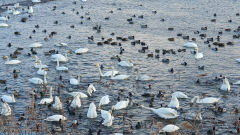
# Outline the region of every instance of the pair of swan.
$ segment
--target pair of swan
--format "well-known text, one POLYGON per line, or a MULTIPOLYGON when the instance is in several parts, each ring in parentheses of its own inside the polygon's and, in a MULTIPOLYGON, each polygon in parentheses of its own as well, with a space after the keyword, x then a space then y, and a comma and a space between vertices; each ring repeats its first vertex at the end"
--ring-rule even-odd
POLYGON ((6 101, 1 100, 1 106, 2 110, 1 111, 1 115, 6 116, 12 115, 11 114, 12 112, 10 106, 9 107, 8 103, 4 102, 6 101))
POLYGON ((142 105, 137 105, 143 108, 151 111, 155 114, 159 116, 160 118, 167 119, 174 119, 178 117, 177 111, 171 108, 159 108, 157 109, 146 107, 142 105))
POLYGON ((47 74, 46 70, 45 72, 44 70, 44 80, 41 79, 36 77, 29 79, 29 83, 30 82, 34 84, 44 84, 42 83, 47 84, 47 78, 46 80, 47 74))
POLYGON ((70 79, 70 84, 73 85, 79 85, 80 83, 80 79, 82 75, 80 74, 79 74, 77 79, 73 78, 70 79))
POLYGON ((40 105, 44 105, 51 104, 53 101, 52 91, 52 87, 50 87, 49 94, 50 96, 47 98, 43 98, 39 103, 40 105))
POLYGON ((201 100, 199 96, 194 96, 194 97, 191 101, 191 103, 206 104, 211 104, 218 103, 220 99, 220 98, 211 97, 207 97, 202 99, 201 100))
POLYGON ((20 64, 22 62, 19 60, 9 60, 8 56, 4 56, 4 58, 7 58, 7 61, 4 63, 7 65, 11 65, 20 64))
POLYGON ((43 65, 41 60, 35 55, 35 56, 32 57, 36 60, 35 61, 34 67, 37 68, 41 68, 39 67, 45 68, 49 67, 47 65, 43 65))
POLYGON ((112 71, 107 71, 107 72, 103 74, 101 68, 100 69, 100 64, 96 64, 96 68, 97 67, 99 71, 100 77, 109 77, 113 74, 114 77, 115 75, 119 74, 119 71, 114 70, 112 71))

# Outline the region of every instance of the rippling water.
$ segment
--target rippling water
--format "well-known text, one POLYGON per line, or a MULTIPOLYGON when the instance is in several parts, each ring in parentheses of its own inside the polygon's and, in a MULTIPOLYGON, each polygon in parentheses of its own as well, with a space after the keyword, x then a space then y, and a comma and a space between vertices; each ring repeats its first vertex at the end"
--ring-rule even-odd
MULTIPOLYGON (((126 117, 132 121, 122 123, 122 117, 116 117, 112 127, 108 128, 101 125, 100 112, 97 119, 90 120, 86 116, 89 105, 92 101, 98 104, 101 97, 106 94, 110 95, 111 104, 102 108, 108 111, 116 102, 119 95, 123 101, 128 96, 128 92, 133 92, 133 103, 140 103, 148 106, 150 98, 146 98, 141 96, 145 92, 157 94, 160 90, 165 93, 165 98, 161 101, 156 96, 154 102, 154 107, 157 108, 162 104, 166 107, 171 99, 171 94, 175 91, 181 91, 186 93, 191 98, 196 95, 201 95, 204 93, 210 96, 221 98, 220 106, 226 108, 228 112, 215 115, 208 107, 202 107, 203 125, 199 127, 200 134, 205 134, 214 125, 216 126, 216 134, 234 134, 235 130, 233 123, 238 116, 232 114, 235 107, 239 109, 239 86, 232 85, 232 92, 228 93, 220 92, 219 89, 221 82, 217 82, 213 85, 199 84, 195 83, 198 78, 203 82, 214 79, 218 75, 222 74, 228 77, 231 82, 235 82, 240 78, 239 73, 239 64, 234 60, 239 57, 239 39, 232 39, 233 31, 229 32, 224 31, 225 28, 235 29, 239 26, 240 17, 235 15, 239 10, 240 2, 235 0, 228 1, 220 0, 203 0, 199 1, 177 0, 149 0, 145 1, 141 0, 90 0, 86 2, 82 2, 78 1, 76 5, 72 4, 72 1, 64 0, 53 1, 34 5, 34 15, 24 23, 20 22, 22 17, 26 17, 29 15, 25 13, 15 16, 11 16, 7 23, 11 26, 7 28, 0 28, 0 52, 1 56, 9 55, 18 47, 23 47, 24 49, 18 59, 22 61, 22 64, 14 66, 4 65, 5 60, 1 59, 0 79, 7 80, 6 86, 1 84, 1 94, 13 93, 14 89, 21 93, 14 105, 14 113, 17 117, 20 113, 25 113, 27 105, 29 105, 29 92, 36 87, 28 82, 28 79, 32 77, 41 77, 36 74, 37 69, 33 68, 34 62, 32 57, 25 56, 30 52, 29 44, 36 42, 43 42, 43 47, 37 50, 37 55, 43 62, 49 66, 47 78, 49 87, 63 83, 57 78, 61 75, 65 81, 82 73, 81 85, 79 90, 86 94, 88 83, 93 83, 97 90, 90 99, 83 99, 82 107, 78 111, 77 116, 69 116, 65 107, 64 114, 71 120, 78 119, 80 123, 77 128, 67 128, 67 132, 73 132, 86 134, 90 128, 96 133, 100 128, 103 134, 110 134, 116 131, 122 132, 128 128, 130 123, 134 126, 133 134, 149 134, 151 131, 156 132, 156 128, 149 128, 153 118, 165 124, 172 123, 179 125, 184 118, 184 114, 190 110, 198 111, 198 106, 191 108, 189 104, 189 100, 180 100, 180 105, 184 111, 179 111, 180 117, 175 121, 168 121, 157 118, 157 116, 148 111, 140 109, 135 106, 131 106, 126 109, 114 112, 117 114, 127 113, 126 117), (149 46, 149 50, 145 53, 139 53, 137 49, 141 49, 141 45, 132 46, 130 41, 122 42, 122 47, 126 50, 120 56, 122 60, 132 59, 135 65, 135 68, 123 68, 118 66, 117 61, 109 59, 111 56, 119 54, 119 46, 113 46, 109 45, 99 46, 95 44, 89 44, 87 37, 93 35, 96 42, 101 41, 101 37, 116 39, 116 36, 126 36, 134 35, 136 39, 143 41, 149 46), (147 58, 147 54, 152 52, 156 49, 172 49, 176 50, 183 47, 181 46, 188 41, 176 36, 179 33, 190 36, 190 38, 197 38, 196 42, 199 46, 199 51, 204 53, 203 59, 196 61, 188 48, 185 53, 177 51, 176 55, 170 54, 160 55, 160 59, 151 58, 147 58), (44 52, 54 49, 63 54, 68 50, 75 50, 82 47, 86 47, 90 49, 88 53, 81 55, 69 54, 69 63, 60 64, 66 66, 70 69, 67 73, 58 72, 54 69, 56 64, 50 61, 50 56, 45 56, 44 52), (107 79, 99 79, 98 71, 94 64, 99 63, 104 65, 104 72, 108 70, 107 67, 113 66, 123 74, 127 74, 131 75, 131 79, 124 81, 116 81, 112 82, 107 79), (217 37, 219 31, 223 31, 221 38, 221 42, 234 42, 235 46, 227 46, 214 51, 203 43, 206 39, 201 39, 198 35, 193 32, 197 30, 208 35, 207 37, 217 37), (133 69, 138 67, 142 73, 152 76, 155 80, 148 82, 135 82, 136 73, 133 69), (53 45, 58 42, 65 42, 69 44, 69 48, 58 48, 53 45), (102 26, 102 33, 97 33, 91 28, 97 24, 102 26), (58 32, 53 38, 48 41, 43 40, 52 31, 58 32), (12 71, 17 68, 21 71, 17 79, 14 79, 12 71), (146 123, 144 128, 139 129, 134 129, 137 122, 146 123), (133 20, 134 24, 128 24, 127 19, 132 17, 135 13, 136 16, 133 20), (163 58, 170 58, 170 64, 162 63, 163 58), (197 65, 205 65, 205 70, 199 70, 197 65), (168 37, 174 37, 176 41, 172 42, 168 41, 168 37), (18 36, 14 35, 14 31, 18 31, 22 34, 18 36), (147 24, 148 28, 144 29, 139 25, 147 24), (208 31, 202 31, 201 27, 208 27, 208 31), (174 68, 174 74, 167 71, 171 68, 174 68), (173 27, 175 31, 168 31, 168 27, 173 27), (188 62, 187 67, 180 64, 184 62, 188 62), (12 48, 7 47, 7 43, 12 43, 12 48), (47 28, 47 35, 41 31, 47 28), (198 77, 199 74, 208 74, 203 77, 198 77), (150 83, 152 86, 152 90, 147 88, 150 83), (53 6, 57 7, 55 11, 51 11, 53 6), (78 118, 79 112, 82 116, 81 120, 78 118), (136 17, 143 14, 143 19, 136 17), (214 123, 223 121, 223 124, 215 124, 214 123), (8 87, 8 91, 4 91, 4 87, 8 87), (157 10, 157 15, 151 12, 157 10), (65 38, 71 34, 71 39, 65 38), (106 21, 104 17, 111 17, 106 21), (38 24, 40 28, 33 28, 38 24), (72 24, 76 28, 69 28, 72 24), (209 120, 215 116, 216 120, 209 120), (209 21, 215 18, 216 22, 209 21), (227 22, 232 18, 232 23, 227 22), (58 20, 58 25, 53 23, 58 20), (114 31, 115 36, 110 35, 114 31), (91 20, 85 19, 90 16, 91 20), (159 21, 164 18, 165 22, 159 21), (79 15, 75 15, 78 10, 79 15), (89 11, 89 15, 84 14, 89 11), (212 15, 216 13, 216 18, 212 15), (84 16, 83 20, 79 16, 84 16), (79 8, 82 4, 83 9, 79 8), (64 10, 65 15, 61 14, 64 10), (31 32, 35 29, 36 33, 31 32), (27 38, 31 35, 32 39, 27 38), (112 9, 113 13, 109 13, 112 9), (82 20, 83 24, 79 24, 82 20)), ((70 85, 65 82, 60 95, 54 90, 54 95, 60 96, 62 101, 66 100, 67 92, 79 89, 70 85)), ((43 118, 56 113, 50 110, 46 107, 42 107, 42 112, 43 118)), ((0 1, 2 5, 17 2, 15 1, 0 1)), ((71 127, 71 121, 68 121, 66 127, 71 127)), ((189 133, 190 131, 181 129, 182 132, 189 133)), ((5 11, 0 15, 6 15, 5 11)), ((36 102, 41 101, 38 98, 36 102)))

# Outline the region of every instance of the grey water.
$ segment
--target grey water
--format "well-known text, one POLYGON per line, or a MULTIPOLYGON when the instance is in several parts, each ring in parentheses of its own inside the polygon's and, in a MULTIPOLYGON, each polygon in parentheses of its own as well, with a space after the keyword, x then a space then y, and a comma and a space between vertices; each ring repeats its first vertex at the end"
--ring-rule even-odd
MULTIPOLYGON (((204 83, 212 81, 217 76, 221 74, 228 77, 231 83, 240 79, 239 64, 234 60, 240 57, 239 50, 239 39, 232 39, 233 29, 238 29, 240 17, 235 14, 240 12, 239 8, 240 2, 235 0, 226 1, 222 0, 203 0, 199 1, 179 0, 101 0, 89 0, 86 2, 78 1, 74 5, 72 0, 57 0, 44 3, 34 4, 34 14, 24 23, 19 20, 24 17, 28 17, 26 10, 16 16, 10 15, 9 23, 9 28, 0 28, 0 56, 8 56, 19 47, 25 48, 17 59, 23 62, 19 65, 5 65, 5 60, 0 58, 0 80, 7 80, 6 85, 0 84, 0 95, 11 94, 15 90, 19 91, 19 96, 13 110, 15 116, 26 112, 26 108, 30 103, 29 94, 36 86, 29 83, 27 80, 33 77, 43 77, 36 74, 37 70, 33 67, 34 63, 34 59, 26 54, 30 52, 29 44, 36 42, 41 42, 44 47, 36 49, 38 57, 42 60, 43 64, 47 64, 50 67, 47 75, 48 86, 54 86, 60 84, 64 85, 60 93, 54 90, 54 95, 60 96, 65 108, 64 113, 68 120, 66 124, 68 128, 60 134, 70 133, 87 134, 90 128, 95 133, 101 128, 103 134, 111 134, 115 132, 123 132, 133 125, 133 134, 149 134, 150 132, 157 133, 157 130, 151 125, 152 121, 163 122, 164 125, 172 123, 179 126, 184 119, 186 113, 190 111, 195 112, 199 110, 199 106, 191 107, 189 103, 193 96, 205 94, 209 96, 221 98, 221 102, 217 105, 227 109, 225 113, 215 114, 210 107, 201 106, 203 118, 202 124, 198 129, 201 134, 207 134, 207 132, 212 126, 216 126, 216 134, 236 134, 236 129, 233 124, 240 114, 233 114, 234 109, 239 107, 239 86, 232 85, 230 93, 219 91, 222 81, 218 81, 211 84, 204 83), (159 91, 163 92, 165 96, 161 102, 159 98, 155 97, 154 102, 154 108, 158 108, 162 105, 167 106, 171 99, 171 93, 178 91, 182 91, 188 95, 190 99, 180 100, 180 105, 182 109, 178 110, 179 116, 177 120, 163 120, 158 118, 155 114, 137 107, 134 103, 139 103, 148 106, 150 98, 143 97, 142 94, 147 93, 152 93, 156 95, 159 91), (130 91, 133 95, 132 99, 134 104, 125 109, 119 111, 115 111, 116 115, 112 127, 104 127, 101 123, 100 112, 97 118, 91 120, 86 117, 89 104, 93 101, 97 106, 102 96, 108 94, 112 103, 102 108, 108 110, 116 103, 118 95, 122 100, 126 100, 130 91), (81 108, 77 110, 77 116, 69 115, 66 108, 66 100, 70 97, 66 92, 75 91, 79 91, 87 93, 87 87, 89 83, 93 83, 97 90, 90 99, 83 99, 81 108), (89 48, 89 52, 85 54, 79 55, 72 53, 68 55, 69 62, 60 64, 69 68, 69 72, 57 72, 55 69, 56 64, 50 60, 50 56, 45 56, 44 53, 54 49, 63 55, 68 49, 73 51, 83 47, 89 48), (146 43, 149 48, 146 53, 140 53, 137 51, 143 47, 140 45, 131 46, 131 41, 121 42, 122 46, 125 50, 120 56, 119 51, 120 46, 114 46, 108 45, 98 46, 96 43, 101 41, 101 37, 112 38, 116 41, 116 36, 126 37, 134 35, 136 40, 140 40, 146 43), (96 67, 97 62, 104 65, 104 72, 109 71, 108 67, 113 66, 122 74, 127 74, 131 75, 130 80, 116 81, 111 81, 105 78, 100 80, 98 71, 96 67), (203 52, 204 58, 197 61, 189 48, 186 52, 177 52, 177 50, 183 48, 184 43, 189 42, 176 35, 179 33, 195 38, 199 48, 199 52, 203 52), (194 33, 194 31, 200 31, 200 33, 206 33, 208 37, 214 37, 215 42, 219 31, 223 31, 221 38, 221 42, 234 42, 234 46, 219 47, 217 52, 211 49, 215 46, 210 43, 212 47, 210 48, 199 35, 194 33), (118 54, 122 60, 126 60, 131 59, 135 64, 133 68, 123 68, 118 65, 116 60, 112 60, 109 58, 118 54), (160 59, 148 58, 147 54, 154 53, 155 49, 172 49, 176 51, 176 54, 170 54, 162 55, 160 52, 160 59), (80 72, 82 76, 79 88, 71 86, 69 83, 60 81, 58 76, 62 75, 64 81, 74 77, 76 78, 80 72), (136 75, 135 68, 139 68, 141 74, 146 74, 153 77, 154 81, 140 82, 135 82, 136 75), (69 47, 59 48, 53 45, 60 42, 68 43, 69 47), (56 35, 47 41, 43 40, 53 31, 57 31, 56 35), (77 119, 80 124, 75 128, 71 128, 71 121, 77 119), (102 28, 101 33, 98 33, 91 28, 100 24, 102 28), (18 78, 14 79, 12 71, 16 69, 20 70, 18 78), (134 128, 138 121, 145 124, 139 129, 134 128), (88 41, 88 37, 93 35, 95 43, 91 44, 88 41), (128 24, 127 18, 133 18, 134 24, 128 24), (169 65, 161 61, 165 58, 170 59, 169 65), (172 42, 168 41, 168 37, 174 37, 176 41, 172 42), (205 65, 205 70, 199 70, 198 66, 205 65), (124 114, 129 121, 121 121, 124 114), (14 35, 14 31, 19 31, 22 35, 14 35), (148 28, 141 28, 142 24, 147 24, 148 28), (208 29, 205 31, 200 29, 206 25, 208 29), (169 72, 169 68, 174 68, 174 73, 169 72), (171 27, 175 28, 172 32, 167 30, 171 27), (180 64, 184 62, 187 62, 187 67, 180 64), (225 31, 226 28, 232 28, 230 32, 225 31), (200 79, 201 83, 196 85, 197 79, 200 79), (7 43, 11 43, 12 47, 7 47, 7 43), (53 6, 56 6, 56 10, 52 12, 53 6), (216 19, 216 22, 211 22, 211 19, 216 19), (91 20, 87 20, 86 17, 91 17, 91 20), (105 20, 104 17, 109 17, 109 20, 105 20), (151 90, 147 87, 152 84, 151 90), (158 11, 154 15, 152 11, 158 11), (137 17, 143 14, 143 18, 137 17), (70 28, 71 24, 76 27, 70 28), (46 29, 47 33, 41 32, 46 29), (114 37, 109 34, 115 33, 114 37), (231 24, 227 21, 231 19, 231 24), (58 20, 58 24, 53 23, 58 20), (36 33, 31 32, 36 29, 36 33), (32 39, 28 39, 31 34, 32 39), (66 38, 71 35, 71 39, 66 38), (75 14, 78 10, 79 15, 75 14), (34 27, 38 24, 39 28, 34 27), (79 8, 83 5, 83 9, 79 8), (112 9, 113 13, 109 13, 112 9), (5 87, 9 88, 5 91, 5 87), (80 16, 84 17, 82 20, 80 16)), ((31 5, 31 1, 3 0, 0 4, 2 8, 6 8, 6 5, 18 2, 23 3, 22 8, 26 8, 27 4, 31 5)), ((56 113, 45 107, 41 107, 43 118, 56 113)), ((179 129, 184 134, 190 134, 191 130, 179 129)), ((1 12, 1 16, 7 15, 7 12, 1 12)), ((39 97, 36 102, 40 102, 39 97)))

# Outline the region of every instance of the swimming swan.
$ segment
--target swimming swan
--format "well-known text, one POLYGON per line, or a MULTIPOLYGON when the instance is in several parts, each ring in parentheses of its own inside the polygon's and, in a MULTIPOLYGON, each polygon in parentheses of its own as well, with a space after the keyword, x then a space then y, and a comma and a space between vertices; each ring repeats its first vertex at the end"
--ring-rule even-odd
POLYGON ((89 49, 87 48, 80 48, 75 51, 76 54, 80 54, 87 53, 89 49))
POLYGON ((94 103, 92 102, 90 105, 87 113, 87 117, 90 118, 96 118, 97 116, 96 107, 94 103))
POLYGON ((80 108, 81 106, 81 104, 80 95, 76 95, 72 101, 70 106, 73 108, 80 108))
POLYGON ((114 76, 113 72, 114 74, 114 67, 110 67, 110 69, 112 69, 111 79, 114 80, 125 80, 129 78, 131 76, 129 75, 118 75, 114 76))
POLYGON ((43 120, 47 121, 54 122, 59 122, 67 120, 67 118, 62 115, 54 115, 50 116, 43 120))
POLYGON ((49 98, 43 98, 40 102, 39 104, 42 105, 51 104, 53 101, 52 91, 52 87, 50 87, 49 94, 50 94, 49 98))
POLYGON ((178 109, 179 107, 179 102, 175 95, 173 95, 171 100, 168 106, 168 107, 173 108, 174 108, 178 109))
POLYGON ((223 77, 223 82, 220 89, 224 91, 228 91, 229 93, 230 89, 230 84, 227 78, 225 77, 223 77))
POLYGON ((79 85, 80 83, 81 74, 79 74, 77 79, 73 78, 70 79, 70 84, 73 85, 79 85))
POLYGON ((4 102, 9 103, 15 103, 16 101, 13 93, 10 97, 10 95, 3 95, 1 98, 4 102))
POLYGON ((133 67, 133 64, 131 60, 127 60, 129 61, 121 61, 117 64, 123 67, 133 67))
POLYGON ((135 69, 137 72, 136 80, 139 81, 147 81, 152 80, 152 77, 151 77, 147 75, 140 75, 139 73, 139 69, 135 69))
POLYGON ((180 98, 179 99, 181 98, 184 99, 188 98, 188 96, 182 92, 178 91, 177 91, 173 93, 172 92, 172 96, 176 96, 176 98, 180 98))
POLYGON ((92 85, 94 84, 88 84, 88 88, 87 91, 90 97, 92 94, 92 93, 96 91, 96 88, 92 85))
POLYGON ((187 43, 186 44, 185 42, 184 47, 191 48, 197 48, 198 47, 196 43, 190 42, 187 43))
POLYGON ((198 50, 198 48, 193 49, 196 51, 195 58, 195 59, 199 59, 203 58, 203 53, 199 53, 198 50))
POLYGON ((47 84, 47 79, 46 81, 47 73, 45 70, 44 75, 44 80, 43 80, 39 78, 34 77, 34 78, 29 79, 30 82, 34 84, 44 84, 42 83, 47 84))
POLYGON ((55 96, 55 100, 53 106, 52 104, 53 109, 58 110, 62 110, 63 109, 63 105, 58 96, 55 96))
POLYGON ((103 96, 100 100, 98 107, 98 109, 102 109, 101 108, 102 105, 106 105, 110 103, 109 96, 110 95, 107 95, 103 96))
POLYGON ((7 116, 11 115, 11 111, 12 112, 10 107, 7 103, 2 100, 1 99, 1 104, 2 110, 1 111, 1 115, 6 116, 7 116))
POLYGON ((19 60, 9 60, 8 56, 6 56, 7 60, 5 63, 6 65, 10 65, 19 64, 22 62, 19 60))
POLYGON ((125 100, 127 101, 121 101, 117 102, 117 104, 113 106, 112 105, 112 110, 118 110, 122 109, 127 108, 127 107, 129 103, 129 99, 125 100))
MULTIPOLYGON (((112 71, 107 71, 107 72, 103 74, 99 64, 96 64, 96 66, 98 69, 101 77, 110 77, 112 75, 112 71)), ((115 71, 114 69, 113 74, 113 76, 117 75, 119 72, 120 71, 115 71)))
POLYGON ((112 115, 112 111, 109 111, 101 110, 101 116, 104 120, 102 124, 105 126, 109 127, 112 126, 112 121, 113 123, 114 117, 112 115))
POLYGON ((171 108, 160 108, 156 109, 143 106, 144 105, 138 105, 141 106, 143 108, 151 111, 157 115, 161 118, 168 119, 174 119, 178 117, 177 111, 171 108))
POLYGON ((56 70, 61 71, 68 71, 68 68, 63 66, 60 67, 59 64, 59 60, 57 58, 57 63, 56 70))
POLYGON ((219 102, 220 98, 211 97, 207 97, 202 99, 201 100, 199 96, 194 96, 194 97, 191 101, 191 103, 195 103, 195 102, 199 104, 213 104, 219 102))

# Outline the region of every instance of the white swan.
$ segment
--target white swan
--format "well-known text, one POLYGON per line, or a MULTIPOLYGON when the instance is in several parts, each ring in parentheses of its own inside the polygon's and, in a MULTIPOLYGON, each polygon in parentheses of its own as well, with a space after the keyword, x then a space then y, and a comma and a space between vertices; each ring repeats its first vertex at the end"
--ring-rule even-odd
POLYGON ((0 19, 0 21, 8 21, 9 20, 9 16, 4 16, 6 17, 1 16, 0 19))
POLYGON ((228 91, 229 93, 230 89, 230 84, 227 78, 225 77, 223 77, 223 82, 220 89, 224 91, 228 91))
POLYGON ((72 93, 67 93, 74 97, 76 97, 78 94, 80 97, 81 98, 85 98, 89 97, 85 94, 81 92, 70 92, 72 93))
POLYGON ((32 0, 33 3, 37 3, 41 2, 41 0, 32 0))
POLYGON ((182 92, 178 91, 177 91, 173 93, 172 92, 172 96, 176 96, 176 98, 180 98, 184 99, 188 98, 188 96, 182 92))
MULTIPOLYGON (((40 66, 38 72, 37 70, 37 74, 42 75, 44 75, 45 70, 42 68, 42 63, 40 59, 39 63, 40 61, 40 66)), ((47 72, 46 73, 47 75, 47 72)))
POLYGON ((114 76, 113 71, 114 73, 114 67, 110 67, 110 69, 112 69, 111 79, 114 80, 125 80, 129 78, 131 76, 129 75, 118 75, 114 76))
POLYGON ((112 115, 112 111, 109 111, 101 110, 101 116, 104 120, 102 124, 105 126, 109 127, 112 126, 112 121, 113 123, 114 117, 112 115))
POLYGON ((92 95, 92 93, 96 91, 96 88, 92 85, 94 84, 89 84, 87 91, 90 96, 92 95))
POLYGON ((13 8, 8 7, 7 13, 10 14, 14 13, 13 12, 12 8, 13 10, 13 8))
POLYGON ((70 79, 70 84, 73 85, 79 85, 80 83, 81 74, 79 74, 77 79, 73 78, 70 79))
MULTIPOLYGON (((110 77, 112 75, 112 71, 109 71, 103 74, 99 64, 96 64, 96 66, 98 69, 101 77, 110 77)), ((119 72, 120 71, 115 71, 114 69, 113 74, 113 76, 117 75, 119 72)))
POLYGON ((57 58, 57 63, 56 70, 61 71, 68 71, 68 68, 63 66, 60 67, 59 64, 59 60, 57 58))
POLYGON ((113 106, 112 105, 112 110, 118 110, 122 109, 127 108, 127 107, 129 103, 129 99, 125 100, 127 101, 121 101, 117 102, 117 104, 113 106))
POLYGON ((10 107, 6 102, 2 101, 1 104, 2 110, 1 111, 1 115, 6 116, 7 116, 11 115, 11 111, 12 112, 10 107))
POLYGON ((34 84, 43 84, 43 83, 47 84, 46 75, 47 77, 47 73, 45 70, 44 75, 44 80, 43 80, 39 78, 34 77, 34 78, 29 79, 30 82, 34 84))
POLYGON ((33 43, 28 46, 31 48, 39 48, 43 46, 40 42, 35 42, 37 43, 33 43))
POLYGON ((198 48, 195 48, 196 54, 195 55, 195 59, 199 59, 203 58, 203 53, 199 53, 198 50, 198 48))
POLYGON ((240 58, 238 59, 235 60, 240 63, 240 58))
POLYGON ((175 125, 170 124, 165 126, 160 130, 160 132, 164 132, 171 133, 176 131, 179 130, 179 127, 175 125))
POLYGON ((58 110, 62 110, 63 109, 63 105, 58 96, 55 96, 55 100, 53 106, 52 104, 53 109, 58 110))
POLYGON ((17 15, 21 14, 21 12, 17 10, 13 9, 12 8, 12 13, 13 15, 17 15))
POLYGON ((65 47, 69 45, 66 43, 56 43, 55 46, 60 47, 65 47))
POLYGON ((173 95, 171 100, 168 106, 168 107, 173 108, 174 108, 178 109, 179 107, 179 102, 175 95, 173 95))
POLYGON ((127 60, 129 61, 121 61, 117 64, 123 67, 133 67, 133 64, 131 60, 127 60))
POLYGON ((54 115, 50 116, 43 120, 53 122, 58 122, 67 120, 67 118, 62 115, 54 115))
POLYGON ((28 11, 29 14, 33 14, 34 13, 33 8, 32 6, 29 6, 28 11))
POLYGON ((87 117, 90 118, 96 118, 97 116, 96 107, 94 103, 92 102, 90 105, 87 113, 87 117))
POLYGON ((87 53, 89 49, 87 48, 80 48, 76 50, 75 51, 76 54, 80 54, 87 53))
POLYGON ((17 8, 15 9, 20 8, 20 4, 19 3, 16 3, 14 4, 14 8, 17 8))
POLYGON ((81 106, 81 104, 80 95, 76 95, 72 101, 70 106, 73 108, 80 108, 81 106))
POLYGON ((51 104, 53 101, 52 91, 52 87, 50 87, 49 94, 50 94, 49 98, 44 98, 38 103, 41 105, 51 104))
POLYGON ((64 57, 62 54, 55 54, 51 56, 51 60, 56 62, 58 58, 59 62, 67 62, 68 61, 67 52, 64 57))
POLYGON ((110 103, 109 96, 110 95, 107 95, 103 96, 100 100, 98 107, 100 110, 102 105, 106 105, 110 103))
POLYGON ((8 27, 9 25, 5 23, 0 23, 0 28, 8 27))
POLYGON ((197 48, 198 47, 196 43, 190 42, 187 43, 186 44, 185 42, 184 47, 191 48, 197 48))
POLYGON ((9 103, 15 103, 16 101, 13 93, 10 97, 10 95, 3 95, 1 98, 4 102, 9 103))
POLYGON ((136 69, 137 73, 136 80, 139 81, 147 81, 152 80, 152 77, 151 77, 147 75, 140 75, 139 73, 139 69, 136 69))
POLYGON ((161 118, 168 119, 174 119, 178 117, 177 111, 171 108, 159 108, 157 109, 146 107, 142 105, 139 105, 143 108, 151 111, 157 115, 161 118))
POLYGON ((199 96, 194 96, 194 97, 191 101, 191 103, 195 103, 195 102, 199 104, 211 104, 219 102, 220 98, 211 97, 207 97, 202 99, 201 100, 199 96))
POLYGON ((7 65, 11 65, 20 64, 22 62, 19 60, 9 60, 8 56, 6 56, 7 60, 5 63, 7 65))

